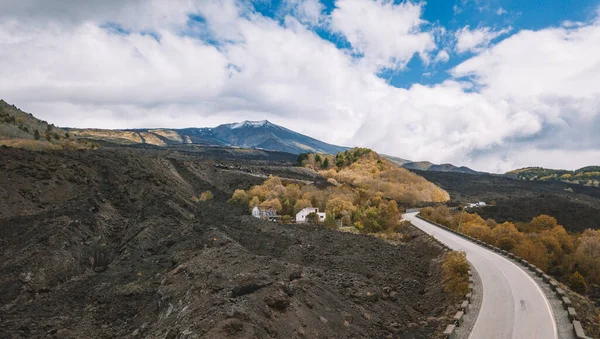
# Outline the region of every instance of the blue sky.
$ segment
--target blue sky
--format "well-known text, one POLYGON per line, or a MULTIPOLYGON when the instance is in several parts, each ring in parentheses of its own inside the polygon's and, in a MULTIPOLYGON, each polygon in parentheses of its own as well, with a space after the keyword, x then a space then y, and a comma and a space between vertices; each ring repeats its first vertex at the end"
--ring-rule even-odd
MULTIPOLYGON (((568 20, 575 22, 587 22, 596 15, 595 11, 599 4, 597 0, 560 1, 534 0, 523 1, 515 0, 430 0, 423 2, 423 19, 431 25, 442 27, 450 31, 455 31, 469 24, 472 28, 481 27, 511 28, 510 32, 504 36, 498 38, 496 42, 501 40, 520 30, 536 30, 559 25, 568 20)), ((428 84, 436 84, 450 77, 447 71, 470 57, 472 53, 452 53, 449 62, 444 64, 426 65, 417 57, 413 58, 404 70, 383 70, 379 75, 393 86, 406 88, 415 83, 428 84)), ((279 0, 273 1, 263 1, 259 0, 251 2, 255 11, 266 17, 281 20, 285 13, 285 3, 279 0)), ((332 42, 340 48, 348 48, 350 44, 341 36, 319 27, 313 28, 322 38, 332 42)), ((324 13, 329 14, 335 9, 335 1, 331 0, 320 1, 324 7, 324 13)), ((450 37, 444 37, 441 42, 451 45, 450 37)))
POLYGON ((84 2, 56 0, 29 0, 25 2, 0 2, 0 92, 3 99, 58 125, 72 127, 125 128, 161 127, 165 128, 208 127, 237 121, 265 119, 330 143, 366 147, 403 158, 469 166, 479 170, 502 172, 527 165, 571 169, 599 163, 600 155, 600 39, 600 1, 431 0, 427 2, 379 0, 257 0, 126 0, 84 2))

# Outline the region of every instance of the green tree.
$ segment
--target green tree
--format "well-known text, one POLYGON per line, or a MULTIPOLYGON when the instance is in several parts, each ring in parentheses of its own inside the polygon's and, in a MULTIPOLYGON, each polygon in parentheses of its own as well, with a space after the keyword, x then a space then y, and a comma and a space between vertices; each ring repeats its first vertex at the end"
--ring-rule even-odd
POLYGON ((39 140, 41 137, 39 132, 37 128, 36 130, 35 128, 34 135, 35 140, 39 140))
POLYGON ((327 158, 326 157, 322 163, 322 166, 321 167, 325 169, 327 169, 329 166, 329 159, 327 158))
POLYGON ((327 213, 326 216, 324 223, 324 225, 328 228, 333 229, 337 229, 337 225, 336 221, 334 217, 331 213, 327 213))
POLYGON ((320 222, 318 213, 312 212, 306 216, 306 220, 308 223, 317 224, 320 222))
POLYGON ((569 280, 569 285, 574 291, 582 294, 586 292, 587 290, 587 285, 583 276, 577 271, 575 271, 571 276, 569 280))
POLYGON ((302 167, 308 159, 309 158, 309 154, 307 153, 302 153, 298 155, 297 160, 297 166, 302 167))
POLYGON ((290 216, 294 214, 294 206, 290 203, 289 199, 285 199, 284 201, 283 199, 281 214, 284 215, 288 215, 290 216))

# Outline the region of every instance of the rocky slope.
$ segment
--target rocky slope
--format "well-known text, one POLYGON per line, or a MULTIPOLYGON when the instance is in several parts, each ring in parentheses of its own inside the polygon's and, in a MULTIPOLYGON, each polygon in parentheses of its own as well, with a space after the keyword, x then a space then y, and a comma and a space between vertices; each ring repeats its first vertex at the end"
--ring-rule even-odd
POLYGON ((283 162, 274 163, 263 158, 236 160, 234 155, 217 161, 213 155, 146 148, 36 152, 0 147, 0 270, 0 338, 81 337, 111 338, 116 337, 244 337, 267 338, 363 337, 430 338, 448 322, 443 317, 453 310, 453 303, 442 290, 439 260, 443 250, 426 237, 415 234, 407 244, 391 245, 373 237, 331 231, 317 226, 284 226, 251 218, 244 209, 238 209, 226 203, 234 189, 261 183, 268 173, 314 180, 311 176, 283 162), (193 203, 190 198, 205 190, 211 190, 215 199, 204 203, 193 203))

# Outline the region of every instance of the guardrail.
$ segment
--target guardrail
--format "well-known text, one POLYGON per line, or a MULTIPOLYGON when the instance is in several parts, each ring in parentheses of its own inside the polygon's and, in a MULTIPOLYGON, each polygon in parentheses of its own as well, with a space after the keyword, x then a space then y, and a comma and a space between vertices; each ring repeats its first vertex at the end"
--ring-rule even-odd
MULTIPOLYGON (((566 295, 565 291, 559 287, 559 283, 534 265, 514 254, 496 247, 457 231, 448 227, 428 220, 416 214, 416 217, 427 222, 444 229, 461 237, 488 248, 497 253, 515 261, 520 264, 525 268, 535 273, 538 277, 542 277, 542 280, 549 285, 552 290, 556 292, 557 298, 562 302, 563 306, 567 311, 568 315, 573 327, 573 331, 577 339, 591 339, 590 337, 586 336, 577 314, 575 310, 572 306, 572 302, 566 295)), ((454 339, 454 329, 457 325, 450 331, 450 324, 444 333, 444 338, 449 339, 454 339), (445 332, 449 330, 448 334, 445 332)), ((469 284, 470 288, 472 288, 472 284, 469 284)))
POLYGON ((470 269, 468 272, 469 279, 468 292, 465 296, 465 298, 459 305, 456 313, 452 319, 452 321, 446 328, 443 333, 443 338, 450 339, 454 339, 456 335, 456 328, 462 326, 464 316, 469 312, 469 306, 471 303, 471 299, 473 291, 473 281, 472 272, 470 269))

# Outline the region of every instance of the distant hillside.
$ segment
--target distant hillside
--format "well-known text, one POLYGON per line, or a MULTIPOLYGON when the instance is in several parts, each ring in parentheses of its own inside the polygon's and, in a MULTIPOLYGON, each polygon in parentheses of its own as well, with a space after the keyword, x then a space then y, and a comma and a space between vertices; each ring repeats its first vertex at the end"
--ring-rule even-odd
POLYGON ((390 161, 401 166, 407 163, 411 163, 412 161, 397 157, 381 154, 382 157, 385 158, 390 161))
POLYGON ((458 167, 451 164, 445 164, 437 165, 427 161, 422 161, 420 162, 408 162, 403 164, 402 167, 407 169, 416 170, 428 171, 447 172, 452 172, 472 174, 480 174, 483 172, 478 172, 464 166, 458 167))
POLYGON ((598 187, 600 186, 600 166, 588 166, 574 171, 566 170, 557 170, 538 167, 531 167, 514 170, 506 173, 507 176, 529 181, 559 181, 598 187))
POLYGON ((36 150, 52 149, 71 148, 88 148, 92 146, 89 141, 82 141, 72 140, 71 136, 64 130, 37 118, 30 113, 24 112, 15 106, 0 100, 0 146, 6 146, 36 150))
POLYGON ((238 123, 223 124, 213 128, 156 129, 107 130, 93 129, 69 129, 70 133, 77 137, 109 141, 124 144, 134 144, 143 143, 161 146, 183 144, 195 144, 215 146, 226 146, 272 150, 296 154, 317 152, 321 153, 334 154, 347 150, 347 147, 332 145, 290 130, 267 121, 246 121, 238 123))

